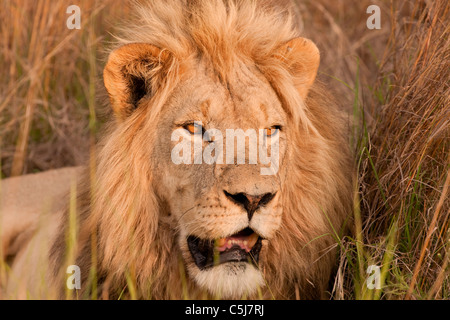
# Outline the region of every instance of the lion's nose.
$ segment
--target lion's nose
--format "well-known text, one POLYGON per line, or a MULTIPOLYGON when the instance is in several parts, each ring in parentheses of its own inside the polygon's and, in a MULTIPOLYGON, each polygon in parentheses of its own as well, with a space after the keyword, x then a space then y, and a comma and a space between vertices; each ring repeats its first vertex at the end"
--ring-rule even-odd
POLYGON ((232 201, 237 204, 243 206, 247 212, 249 221, 251 219, 255 211, 259 208, 267 204, 275 197, 276 193, 267 193, 259 195, 251 195, 243 192, 239 193, 231 194, 224 190, 225 195, 232 201))

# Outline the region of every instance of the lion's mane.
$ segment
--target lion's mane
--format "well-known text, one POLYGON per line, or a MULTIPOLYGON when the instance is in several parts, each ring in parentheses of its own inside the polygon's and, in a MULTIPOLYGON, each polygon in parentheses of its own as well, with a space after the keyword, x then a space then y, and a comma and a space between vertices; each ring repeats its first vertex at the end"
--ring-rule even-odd
MULTIPOLYGON (((136 10, 137 14, 118 36, 117 47, 134 42, 150 43, 178 58, 171 60, 164 79, 155 77, 152 108, 138 109, 125 119, 112 121, 97 147, 97 153, 79 188, 80 192, 77 203, 79 228, 76 261, 82 271, 95 269, 96 277, 87 271, 82 274, 86 294, 92 294, 93 282, 102 298, 118 297, 124 288, 142 298, 184 298, 186 293, 191 298, 208 297, 186 275, 177 242, 177 230, 167 222, 167 204, 154 192, 153 170, 147 148, 143 148, 159 130, 151 124, 158 117, 173 89, 179 80, 180 63, 200 55, 209 59, 220 77, 227 78, 234 60, 239 59, 257 66, 273 86, 290 118, 295 135, 289 140, 286 182, 280 187, 283 197, 283 210, 282 225, 276 236, 265 245, 261 257, 260 267, 268 289, 265 298, 320 298, 324 296, 336 259, 336 239, 352 207, 352 182, 351 159, 349 155, 346 123, 335 103, 329 99, 327 91, 316 81, 309 92, 308 98, 303 102, 295 91, 294 82, 301 81, 301 74, 295 75, 289 74, 282 60, 273 56, 273 51, 282 44, 298 36, 290 13, 262 6, 256 1, 152 1, 136 10), (144 140, 139 132, 146 132, 144 140)), ((65 228, 61 228, 51 252, 56 278, 67 259, 65 247, 65 228)))

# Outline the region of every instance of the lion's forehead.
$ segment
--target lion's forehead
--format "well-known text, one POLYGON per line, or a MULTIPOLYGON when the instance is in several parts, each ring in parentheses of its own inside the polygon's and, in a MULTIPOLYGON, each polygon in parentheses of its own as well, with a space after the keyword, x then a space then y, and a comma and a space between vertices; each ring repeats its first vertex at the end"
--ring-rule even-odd
POLYGON ((174 92, 173 97, 169 103, 173 105, 168 110, 173 122, 182 121, 181 119, 204 120, 204 122, 213 122, 217 126, 221 126, 225 129, 240 129, 258 128, 265 124, 285 121, 286 116, 281 105, 280 100, 268 81, 254 68, 250 66, 238 65, 230 77, 225 81, 217 77, 214 72, 204 66, 194 69, 185 79, 174 92))

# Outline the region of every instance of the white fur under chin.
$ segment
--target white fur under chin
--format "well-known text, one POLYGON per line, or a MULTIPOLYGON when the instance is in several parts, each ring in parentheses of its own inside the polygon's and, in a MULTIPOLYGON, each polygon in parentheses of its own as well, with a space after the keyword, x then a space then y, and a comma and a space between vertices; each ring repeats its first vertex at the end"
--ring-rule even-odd
POLYGON ((264 281, 260 271, 257 268, 250 264, 245 262, 229 262, 199 272, 195 275, 195 280, 199 286, 208 290, 213 295, 220 298, 229 299, 238 299, 256 293, 257 289, 264 286, 264 281))

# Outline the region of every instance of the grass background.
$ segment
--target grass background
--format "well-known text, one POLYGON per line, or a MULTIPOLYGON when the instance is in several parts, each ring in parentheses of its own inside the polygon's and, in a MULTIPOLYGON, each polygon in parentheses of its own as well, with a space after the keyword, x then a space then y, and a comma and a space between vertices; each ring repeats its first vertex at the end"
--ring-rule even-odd
MULTIPOLYGON (((450 80, 450 5, 447 0, 425 1, 295 0, 299 16, 299 25, 305 36, 316 42, 321 52, 322 62, 319 74, 334 90, 339 101, 356 119, 350 141, 354 148, 358 179, 355 189, 355 236, 341 238, 335 235, 340 249, 340 260, 331 296, 336 299, 450 299, 450 228, 449 164, 450 80), (381 290, 369 290, 365 284, 368 265, 381 266, 381 290), (366 8, 373 3, 381 7, 381 30, 368 30, 366 8)), ((126 18, 130 12, 129 1, 113 1, 80 0, 72 2, 81 8, 81 30, 69 30, 66 26, 68 2, 64 1, 40 0, 5 0, 0 3, 0 171, 1 178, 85 163, 103 122, 101 97, 105 96, 101 76, 115 23, 126 18)))

